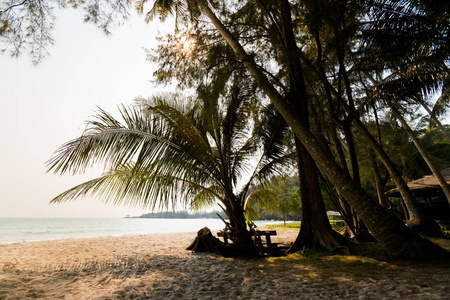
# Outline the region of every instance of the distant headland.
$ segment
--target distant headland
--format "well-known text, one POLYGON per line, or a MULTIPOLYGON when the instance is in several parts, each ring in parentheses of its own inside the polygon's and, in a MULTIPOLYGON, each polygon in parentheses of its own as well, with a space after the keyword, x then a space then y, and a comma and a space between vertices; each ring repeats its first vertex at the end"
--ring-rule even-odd
POLYGON ((208 212, 195 213, 191 213, 187 211, 171 212, 173 211, 167 211, 165 212, 157 212, 144 214, 140 216, 127 216, 124 218, 156 218, 160 219, 162 218, 167 219, 165 218, 172 219, 213 219, 217 218, 217 214, 219 214, 222 218, 227 219, 226 215, 222 212, 218 211, 208 212))

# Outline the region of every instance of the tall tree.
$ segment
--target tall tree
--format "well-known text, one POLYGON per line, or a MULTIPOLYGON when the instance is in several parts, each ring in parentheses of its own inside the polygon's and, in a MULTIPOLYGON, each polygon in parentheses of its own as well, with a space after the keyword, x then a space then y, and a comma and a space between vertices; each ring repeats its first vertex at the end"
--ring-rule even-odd
MULTIPOLYGON (((371 24, 371 19, 366 17, 363 27, 357 18, 358 14, 365 16, 366 7, 362 3, 356 2, 334 2, 328 5, 324 3, 317 3, 313 1, 310 5, 313 12, 317 11, 320 17, 313 15, 310 21, 310 30, 316 44, 317 60, 318 68, 311 64, 310 68, 315 70, 316 75, 323 83, 331 112, 336 120, 342 124, 347 140, 351 142, 351 130, 349 121, 353 121, 357 128, 368 140, 374 152, 378 155, 402 193, 408 208, 411 212, 409 223, 416 230, 428 228, 427 232, 436 231, 436 235, 441 233, 435 221, 424 216, 413 195, 409 190, 406 183, 380 145, 365 127, 359 118, 365 105, 360 103, 360 108, 356 108, 356 95, 359 95, 359 101, 361 102, 361 90, 367 85, 366 73, 361 74, 361 70, 366 70, 371 64, 363 63, 371 59, 370 56, 366 56, 365 51, 359 51, 355 44, 354 39, 360 40, 361 34, 366 32, 365 24, 371 24), (337 67, 325 70, 324 61, 328 65, 335 59, 337 67), (323 54, 322 49, 328 49, 327 55, 323 54), (343 113, 343 120, 336 119, 343 113), (334 82, 330 82, 328 78, 332 78, 334 82), (325 42, 321 36, 326 36, 325 42), (334 35, 329 33, 333 31, 334 35)), ((353 143, 347 143, 352 170, 353 178, 358 178, 358 166, 353 143)), ((338 155, 341 165, 345 165, 345 160, 342 155, 338 155)), ((339 150, 339 141, 335 138, 334 143, 337 150, 339 150)))
MULTIPOLYGON (((296 140, 297 155, 301 197, 302 201, 302 224, 299 235, 293 245, 290 251, 297 251, 305 247, 311 247, 317 242, 321 245, 332 249, 341 247, 341 243, 335 232, 331 228, 326 212, 316 169, 316 163, 301 140, 297 135, 296 140)), ((302 65, 301 64, 300 55, 295 38, 290 6, 289 2, 281 0, 275 8, 279 18, 281 20, 279 26, 286 58, 284 63, 289 75, 289 89, 285 101, 289 103, 292 108, 295 109, 301 123, 308 131, 310 127, 309 116, 309 111, 310 101, 306 89, 302 65)))

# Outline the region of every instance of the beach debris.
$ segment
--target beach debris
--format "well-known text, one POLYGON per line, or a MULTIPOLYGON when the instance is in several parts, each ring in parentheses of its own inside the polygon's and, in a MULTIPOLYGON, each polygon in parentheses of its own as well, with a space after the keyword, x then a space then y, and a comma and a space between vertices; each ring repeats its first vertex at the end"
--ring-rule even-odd
POLYGON ((2 270, 3 272, 10 271, 14 270, 17 264, 18 264, 18 261, 15 257, 12 261, 4 263, 2 270))

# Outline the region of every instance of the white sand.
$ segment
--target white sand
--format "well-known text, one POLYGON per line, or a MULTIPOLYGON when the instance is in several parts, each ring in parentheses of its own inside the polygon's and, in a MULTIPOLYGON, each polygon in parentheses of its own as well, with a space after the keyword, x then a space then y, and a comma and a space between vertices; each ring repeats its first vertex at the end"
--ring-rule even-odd
MULTIPOLYGON (((450 286, 448 268, 428 267, 424 270, 419 267, 397 266, 369 259, 355 258, 349 262, 341 262, 342 257, 336 256, 302 259, 299 254, 281 260, 276 258, 262 259, 227 259, 211 254, 192 253, 184 249, 195 239, 196 233, 160 234, 59 240, 0 245, 0 299, 389 299, 450 299, 450 286)), ((297 234, 296 229, 280 232, 275 241, 291 242, 297 234)))

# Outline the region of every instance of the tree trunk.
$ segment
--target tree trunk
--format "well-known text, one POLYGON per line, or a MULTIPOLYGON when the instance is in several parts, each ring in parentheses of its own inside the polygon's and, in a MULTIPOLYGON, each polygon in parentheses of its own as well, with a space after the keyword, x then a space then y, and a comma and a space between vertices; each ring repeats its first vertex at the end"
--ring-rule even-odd
MULTIPOLYGON (((350 206, 346 200, 338 193, 339 199, 339 203, 342 209, 341 213, 343 214, 345 222, 344 230, 345 230, 343 235, 348 238, 353 239, 355 238, 355 225, 353 221, 353 214, 350 206)), ((338 138, 336 125, 334 121, 329 124, 331 124, 330 133, 333 143, 335 147, 337 158, 338 156, 338 161, 342 169, 349 175, 349 172, 344 152, 342 148, 341 142, 339 138, 338 138)))
POLYGON ((368 155, 374 177, 375 185, 378 197, 378 201, 382 207, 386 208, 384 209, 389 209, 390 207, 387 197, 384 192, 385 180, 384 182, 380 174, 375 155, 373 149, 369 149, 368 151, 368 155))
POLYGON ((247 246, 253 245, 251 234, 248 229, 245 218, 244 212, 240 205, 237 203, 232 207, 227 208, 228 211, 226 212, 230 222, 230 228, 233 238, 234 244, 240 245, 247 246))
POLYGON ((406 208, 405 212, 408 216, 407 223, 410 228, 417 232, 432 236, 442 236, 442 233, 437 223, 434 219, 427 217, 418 203, 414 195, 411 191, 393 163, 381 146, 370 133, 365 126, 359 119, 355 118, 353 121, 359 131, 366 139, 371 147, 377 155, 380 160, 386 168, 400 192, 402 199, 402 204, 406 208))
POLYGON ((434 163, 432 159, 406 121, 396 109, 391 101, 387 100, 388 103, 396 117, 398 119, 402 126, 410 137, 421 155, 436 178, 444 193, 450 205, 450 187, 443 176, 440 171, 434 163))
MULTIPOLYGON (((302 219, 301 228, 298 237, 288 252, 292 252, 300 250, 304 247, 312 248, 310 247, 320 246, 330 250, 338 249, 345 249, 337 239, 338 235, 333 231, 329 222, 322 196, 317 172, 317 168, 313 159, 300 140, 296 136, 295 140, 297 155, 300 190, 302 205, 302 219)), ((279 6, 281 13, 281 31, 287 60, 286 64, 289 71, 289 92, 287 100, 298 115, 300 121, 304 127, 310 129, 309 114, 309 102, 304 81, 302 68, 294 35, 290 15, 289 3, 285 2, 280 2, 279 6)))
MULTIPOLYGON (((349 154, 350 160, 350 164, 352 168, 352 178, 356 185, 361 188, 360 176, 359 167, 353 135, 351 129, 351 125, 350 120, 345 120, 343 123, 344 132, 347 145, 347 149, 349 154)), ((351 215, 353 222, 355 238, 359 241, 373 241, 373 238, 368 231, 366 227, 355 212, 351 209, 351 215)))
MULTIPOLYGON (((364 221, 373 235, 380 243, 389 255, 406 259, 435 256, 438 254, 447 255, 446 251, 409 230, 398 218, 389 214, 378 204, 374 201, 348 177, 329 154, 320 144, 311 132, 301 123, 298 115, 272 85, 268 79, 251 57, 229 31, 216 16, 207 4, 201 0, 196 0, 199 6, 219 32, 224 38, 265 93, 290 126, 296 135, 313 158, 319 167, 364 221)), ((290 3, 285 1, 288 6, 290 3)))
POLYGON ((342 247, 343 239, 340 239, 338 234, 332 229, 327 216, 325 206, 322 197, 315 164, 312 158, 297 137, 295 140, 296 143, 298 166, 302 207, 302 215, 300 232, 295 241, 288 252, 291 253, 307 248, 313 248, 322 247, 330 250, 339 249, 343 249, 345 254, 349 254, 348 249, 342 247))

